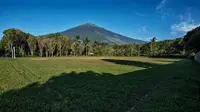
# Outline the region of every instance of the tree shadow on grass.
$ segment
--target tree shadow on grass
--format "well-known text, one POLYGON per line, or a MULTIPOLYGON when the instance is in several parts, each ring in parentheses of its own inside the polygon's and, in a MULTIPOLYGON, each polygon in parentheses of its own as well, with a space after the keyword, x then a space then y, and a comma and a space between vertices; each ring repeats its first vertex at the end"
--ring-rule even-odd
POLYGON ((176 59, 178 60, 157 60, 155 61, 164 62, 172 63, 175 62, 180 61, 180 59, 176 59))
POLYGON ((101 59, 104 61, 111 62, 116 64, 125 65, 136 66, 146 68, 151 68, 156 67, 161 65, 163 64, 159 64, 144 62, 129 60, 124 60, 110 59, 101 59))
MULTIPOLYGON (((168 74, 173 73, 173 71, 166 71, 169 69, 175 68, 177 67, 176 63, 167 65, 156 68, 147 69, 139 71, 131 72, 123 74, 115 75, 108 73, 98 73, 91 71, 84 72, 78 73, 74 72, 68 73, 61 73, 60 76, 55 76, 49 79, 46 83, 42 84, 37 82, 29 85, 23 88, 9 91, 1 94, 0 99, 0 110, 3 112, 34 112, 38 111, 43 112, 56 112, 60 111, 69 112, 94 112, 92 111, 107 112, 109 111, 114 112, 120 112, 126 110, 128 110, 139 101, 148 93, 154 90, 152 90, 161 80, 165 79, 168 74)), ((186 102, 178 102, 172 105, 179 107, 186 102)), ((164 104, 162 109, 167 109, 164 104)), ((170 76, 167 77, 171 80, 170 76)), ((177 74, 178 77, 181 74, 177 74)))

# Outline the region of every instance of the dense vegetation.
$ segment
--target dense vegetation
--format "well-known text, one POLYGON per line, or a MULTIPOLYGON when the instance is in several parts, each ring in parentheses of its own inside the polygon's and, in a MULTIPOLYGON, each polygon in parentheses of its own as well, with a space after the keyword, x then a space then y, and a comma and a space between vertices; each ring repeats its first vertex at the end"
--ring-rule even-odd
POLYGON ((152 38, 150 42, 149 43, 141 44, 118 45, 111 45, 104 43, 102 43, 95 41, 92 43, 89 38, 91 37, 87 37, 83 40, 80 39, 80 36, 76 36, 76 40, 72 40, 69 38, 64 36, 59 33, 51 34, 45 36, 40 36, 36 37, 28 33, 26 33, 18 29, 8 29, 3 32, 4 35, 0 43, 0 55, 11 55, 11 47, 15 46, 16 50, 16 55, 19 56, 47 56, 45 57, 54 56, 61 56, 74 55, 78 56, 83 55, 109 56, 167 56, 183 56, 184 54, 184 43, 182 38, 178 38, 173 40, 168 40, 160 41, 156 42, 156 37, 152 38))
POLYGON ((15 46, 16 50, 16 55, 19 56, 47 56, 45 57, 52 56, 61 56, 74 55, 78 56, 83 55, 109 56, 155 56, 166 57, 177 56, 181 57, 182 56, 188 56, 197 53, 200 49, 200 27, 198 27, 190 31, 182 38, 177 38, 173 40, 156 41, 156 37, 153 37, 148 43, 142 44, 115 45, 110 45, 105 43, 101 43, 96 41, 92 42, 89 39, 93 37, 87 37, 83 40, 80 39, 80 36, 76 36, 76 40, 70 40, 72 39, 64 36, 59 33, 51 34, 44 36, 39 36, 37 37, 30 34, 22 31, 18 29, 9 29, 4 31, 2 40, 0 42, 0 56, 11 55, 11 47, 15 46))
POLYGON ((200 27, 198 27, 190 31, 184 36, 185 48, 185 49, 187 53, 187 55, 189 55, 193 53, 198 53, 196 52, 200 51, 200 27))

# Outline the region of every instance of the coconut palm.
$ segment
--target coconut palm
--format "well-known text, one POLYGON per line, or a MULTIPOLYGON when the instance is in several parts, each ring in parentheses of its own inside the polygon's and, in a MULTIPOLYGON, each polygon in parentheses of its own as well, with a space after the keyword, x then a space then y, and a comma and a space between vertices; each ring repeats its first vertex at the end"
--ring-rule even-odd
POLYGON ((150 51, 153 56, 154 54, 154 48, 156 40, 157 40, 156 37, 152 37, 154 38, 150 39, 150 47, 151 51, 150 51))
POLYGON ((88 35, 83 42, 85 46, 85 53, 86 57, 88 54, 88 50, 90 42, 89 37, 88 39, 88 35))

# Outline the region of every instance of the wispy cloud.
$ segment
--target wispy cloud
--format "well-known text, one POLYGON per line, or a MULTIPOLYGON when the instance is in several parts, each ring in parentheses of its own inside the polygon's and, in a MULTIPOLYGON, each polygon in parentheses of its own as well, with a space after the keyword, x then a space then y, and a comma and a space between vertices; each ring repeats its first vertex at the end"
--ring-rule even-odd
POLYGON ((147 27, 145 26, 143 26, 138 29, 139 32, 144 32, 142 33, 147 32, 147 27))
POLYGON ((172 12, 173 14, 173 10, 170 8, 166 8, 166 6, 167 0, 162 0, 156 7, 157 14, 158 12, 161 16, 161 20, 166 20, 168 16, 169 17, 171 14, 172 12))
POLYGON ((161 20, 166 20, 168 16, 169 17, 171 14, 167 12, 166 12, 163 11, 161 14, 161 20))
POLYGON ((175 31, 171 31, 170 33, 171 35, 176 37, 177 35, 178 37, 178 33, 175 31))
POLYGON ((171 26, 171 30, 170 34, 174 36, 176 36, 181 33, 182 34, 184 34, 189 31, 199 26, 200 26, 200 24, 195 22, 192 18, 192 15, 189 8, 184 14, 179 15, 180 19, 180 22, 175 24, 172 24, 171 26))
POLYGON ((163 0, 157 5, 156 10, 160 10, 160 9, 164 8, 167 0, 163 0))
POLYGON ((135 12, 135 15, 142 17, 146 16, 145 15, 139 12, 135 12))
POLYGON ((189 9, 188 7, 184 14, 181 14, 179 15, 180 21, 192 21, 192 17, 191 10, 193 8, 189 7, 189 9))
POLYGON ((171 26, 171 30, 174 31, 187 32, 199 26, 200 26, 200 24, 194 23, 194 21, 182 21, 178 24, 174 24, 171 26))

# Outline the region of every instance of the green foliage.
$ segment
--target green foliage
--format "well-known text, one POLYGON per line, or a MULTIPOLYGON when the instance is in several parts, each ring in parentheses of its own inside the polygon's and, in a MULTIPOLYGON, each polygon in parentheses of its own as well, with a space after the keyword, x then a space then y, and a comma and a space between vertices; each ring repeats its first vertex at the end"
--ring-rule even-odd
POLYGON ((73 54, 77 56, 83 55, 82 54, 82 49, 83 51, 82 47, 83 49, 82 45, 82 41, 80 40, 80 36, 76 36, 76 40, 75 41, 72 45, 73 54))
POLYGON ((24 50, 21 46, 19 49, 19 56, 24 57, 24 50))
POLYGON ((27 42, 30 50, 31 52, 31 56, 35 55, 34 54, 34 52, 37 48, 37 42, 36 38, 32 35, 31 34, 27 34, 28 36, 27 42))
POLYGON ((45 44, 44 38, 43 38, 40 36, 38 36, 37 40, 39 51, 39 56, 42 57, 43 55, 43 51, 45 44))
MULTIPOLYGON (((47 45, 49 50, 49 55, 50 53, 53 58, 54 52, 56 48, 57 42, 56 44, 56 39, 52 38, 50 39, 48 39, 47 43, 48 41, 47 45)), ((61 52, 61 49, 60 50, 61 52)))
POLYGON ((150 53, 152 57, 153 56, 155 55, 155 49, 156 51, 155 45, 156 39, 157 41, 156 37, 153 37, 150 41, 150 51, 151 49, 150 53))
POLYGON ((73 48, 71 48, 73 43, 71 39, 66 37, 64 37, 62 51, 63 53, 66 57, 69 53, 70 56, 72 49, 73 48))
POLYGON ((200 52, 200 27, 198 27, 190 31, 184 36, 185 48, 186 51, 189 56, 192 52, 197 53, 199 50, 200 52))
POLYGON ((76 37, 77 42, 79 39, 80 41, 80 36, 78 34, 76 37))

